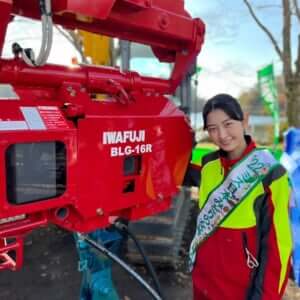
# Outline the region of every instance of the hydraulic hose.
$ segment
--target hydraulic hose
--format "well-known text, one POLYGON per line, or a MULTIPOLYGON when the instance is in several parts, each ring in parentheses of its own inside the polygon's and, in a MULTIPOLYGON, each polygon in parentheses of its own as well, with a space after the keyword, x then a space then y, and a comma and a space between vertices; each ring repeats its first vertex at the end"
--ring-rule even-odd
POLYGON ((42 27, 42 40, 40 49, 38 57, 35 59, 34 53, 32 49, 23 49, 17 44, 19 50, 20 48, 22 57, 25 63, 31 66, 41 66, 46 63, 49 56, 52 45, 53 37, 53 27, 51 7, 51 0, 40 0, 41 19, 42 27))
POLYGON ((115 221, 114 226, 118 231, 123 232, 124 232, 132 239, 141 255, 142 256, 148 271, 153 280, 154 285, 156 289, 156 290, 162 298, 162 299, 166 298, 163 295, 161 287, 156 273, 154 269, 152 264, 148 258, 142 245, 128 227, 128 225, 120 221, 115 221))
POLYGON ((153 288, 137 273, 131 268, 123 261, 110 251, 106 248, 100 244, 96 243, 96 242, 87 236, 82 234, 78 233, 78 237, 86 242, 97 250, 105 255, 117 263, 126 271, 136 279, 138 283, 140 283, 153 298, 153 299, 158 300, 163 300, 153 288))

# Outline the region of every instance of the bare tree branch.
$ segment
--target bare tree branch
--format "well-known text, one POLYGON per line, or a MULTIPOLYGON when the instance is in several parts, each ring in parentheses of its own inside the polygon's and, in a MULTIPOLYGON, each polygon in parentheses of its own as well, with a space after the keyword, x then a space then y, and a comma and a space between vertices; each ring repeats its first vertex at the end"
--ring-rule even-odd
POLYGON ((271 5, 259 5, 255 7, 258 9, 273 8, 282 8, 282 6, 280 5, 273 5, 269 4, 271 5))
POLYGON ((272 43, 277 53, 282 61, 283 61, 283 54, 279 46, 271 32, 268 29, 259 19, 256 15, 249 1, 247 0, 243 0, 249 11, 251 15, 257 24, 265 33, 268 36, 272 43))
POLYGON ((58 31, 72 44, 79 53, 81 57, 83 63, 89 64, 88 63, 88 62, 85 55, 83 51, 82 44, 79 40, 79 39, 75 32, 71 30, 67 31, 58 26, 55 26, 58 31))
POLYGON ((296 76, 300 76, 300 33, 298 36, 298 49, 297 58, 295 63, 296 67, 296 76))
POLYGON ((292 74, 292 67, 291 40, 291 13, 290 0, 282 0, 283 10, 283 68, 285 79, 289 78, 292 74))
POLYGON ((297 16, 299 23, 300 21, 300 10, 299 5, 297 0, 293 0, 293 4, 296 16, 297 16))

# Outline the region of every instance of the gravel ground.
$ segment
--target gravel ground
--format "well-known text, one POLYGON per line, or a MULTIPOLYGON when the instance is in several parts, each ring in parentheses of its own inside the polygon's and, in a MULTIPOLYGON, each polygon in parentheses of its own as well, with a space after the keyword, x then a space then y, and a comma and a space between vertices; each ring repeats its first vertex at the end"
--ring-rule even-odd
POLYGON ((289 280, 288 284, 283 300, 300 300, 300 288, 296 286, 294 282, 291 280, 289 280))

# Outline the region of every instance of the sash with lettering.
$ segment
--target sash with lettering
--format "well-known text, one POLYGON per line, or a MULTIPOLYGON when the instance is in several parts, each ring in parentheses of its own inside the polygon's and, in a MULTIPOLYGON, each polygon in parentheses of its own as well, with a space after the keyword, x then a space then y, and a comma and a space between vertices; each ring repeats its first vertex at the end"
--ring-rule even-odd
POLYGON ((203 207, 199 213, 197 220, 196 232, 191 244, 189 252, 189 268, 191 272, 194 265, 198 246, 211 235, 218 227, 234 210, 247 196, 265 177, 278 163, 271 153, 267 150, 259 149, 255 149, 246 156, 232 168, 221 184, 214 189, 208 196, 208 198, 203 207))

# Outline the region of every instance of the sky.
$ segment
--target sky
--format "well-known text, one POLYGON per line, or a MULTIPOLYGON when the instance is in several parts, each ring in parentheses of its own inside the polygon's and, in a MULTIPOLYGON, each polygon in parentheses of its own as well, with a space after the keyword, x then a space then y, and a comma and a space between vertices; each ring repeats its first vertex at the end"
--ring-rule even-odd
MULTIPOLYGON (((256 74, 257 70, 270 63, 274 63, 275 72, 277 75, 281 73, 282 69, 281 63, 278 56, 265 33, 261 31, 250 15, 247 8, 242 0, 212 0, 208 1, 198 0, 186 0, 186 9, 191 13, 193 17, 199 17, 205 22, 207 31, 204 46, 198 58, 198 64, 204 69, 199 75, 199 94, 205 98, 210 97, 219 92, 227 92, 237 97, 244 90, 248 89, 256 84, 256 74)), ((272 5, 272 7, 256 10, 259 17, 267 27, 272 29, 272 33, 277 39, 281 46, 281 32, 282 28, 281 11, 280 5, 281 1, 277 0, 251 0, 255 8, 259 5, 272 5)), ((293 36, 293 51, 296 52, 296 33, 300 34, 300 28, 299 23, 294 27, 293 36)))
MULTIPOLYGON (((185 0, 185 6, 187 11, 194 17, 198 17, 202 19, 206 25, 206 33, 205 42, 198 58, 198 64, 202 69, 198 76, 198 95, 202 98, 206 99, 218 93, 226 92, 238 97, 241 92, 253 87, 256 83, 256 74, 257 70, 273 61, 276 75, 281 73, 281 63, 274 49, 266 35, 258 28, 254 21, 250 16, 246 7, 242 0, 185 0)), ((4 56, 11 56, 10 44, 14 41, 18 41, 24 48, 29 47, 37 48, 36 54, 39 48, 39 38, 41 31, 40 25, 33 26, 31 22, 29 23, 19 19, 14 23, 9 26, 8 33, 4 50, 4 56)), ((252 0, 256 7, 260 4, 272 4, 272 8, 258 9, 258 15, 269 28, 272 28, 272 33, 278 38, 280 43, 281 29, 281 10, 278 6, 281 0, 252 0)), ((55 34, 53 46, 49 60, 48 62, 64 64, 71 61, 72 56, 76 55, 73 46, 62 36, 55 34)), ((300 31, 300 27, 298 23, 298 27, 294 27, 294 34, 300 31)), ((296 42, 292 44, 294 52, 296 51, 296 42)))

